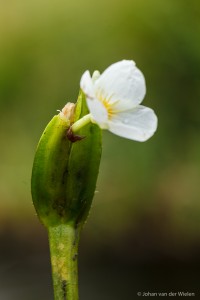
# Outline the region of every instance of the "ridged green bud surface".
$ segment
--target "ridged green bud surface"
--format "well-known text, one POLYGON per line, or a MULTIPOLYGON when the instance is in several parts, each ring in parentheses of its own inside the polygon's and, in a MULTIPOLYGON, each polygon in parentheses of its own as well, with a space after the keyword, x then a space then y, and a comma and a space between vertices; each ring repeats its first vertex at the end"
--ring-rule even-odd
MULTIPOLYGON (((73 143, 67 138, 67 131, 70 126, 70 121, 62 117, 58 113, 49 123, 43 133, 39 142, 35 155, 32 173, 32 194, 33 202, 39 218, 46 227, 55 226, 62 224, 69 224, 78 226, 83 224, 88 215, 96 186, 96 182, 98 174, 101 155, 101 130, 97 125, 90 123, 75 133, 85 138, 73 143)), ((84 94, 81 92, 78 98, 73 118, 74 122, 78 120, 88 113, 84 94)))

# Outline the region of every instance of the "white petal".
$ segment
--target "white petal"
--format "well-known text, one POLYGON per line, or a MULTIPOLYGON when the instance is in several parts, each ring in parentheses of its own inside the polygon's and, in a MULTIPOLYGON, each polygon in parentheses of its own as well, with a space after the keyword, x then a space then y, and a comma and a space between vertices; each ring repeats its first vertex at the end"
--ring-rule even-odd
POLYGON ((123 60, 114 64, 113 64, 104 71, 100 77, 96 80, 94 85, 95 89, 95 92, 97 99, 100 94, 100 98, 106 99, 111 104, 115 104, 114 109, 117 111, 123 111, 135 107, 140 103, 141 103, 145 95, 146 91, 145 79, 141 71, 136 67, 134 62, 129 60, 123 60))
POLYGON ((94 90, 94 85, 91 77, 89 71, 85 71, 81 78, 80 85, 81 88, 85 94, 88 98, 93 98, 95 97, 94 90))
POLYGON ((100 72, 97 70, 96 69, 93 73, 92 78, 93 84, 100 76, 100 72))
POLYGON ((112 117, 108 124, 109 124, 109 131, 110 131, 115 134, 128 139, 139 141, 145 141, 151 137, 154 133, 156 131, 157 125, 157 118, 153 110, 147 107, 146 107, 139 105, 138 107, 133 110, 119 113, 112 117))
POLYGON ((94 91, 94 86, 93 81, 90 75, 89 71, 86 71, 82 76, 80 83, 81 88, 85 94, 86 95, 86 99, 89 110, 93 118, 93 122, 97 123, 102 129, 107 129, 108 127, 107 123, 108 119, 108 113, 105 107, 99 100, 95 98, 94 91))
POLYGON ((105 107, 98 99, 94 98, 95 99, 90 99, 86 97, 88 107, 93 118, 93 122, 97 123, 102 129, 107 129, 108 127, 108 115, 107 111, 105 107))

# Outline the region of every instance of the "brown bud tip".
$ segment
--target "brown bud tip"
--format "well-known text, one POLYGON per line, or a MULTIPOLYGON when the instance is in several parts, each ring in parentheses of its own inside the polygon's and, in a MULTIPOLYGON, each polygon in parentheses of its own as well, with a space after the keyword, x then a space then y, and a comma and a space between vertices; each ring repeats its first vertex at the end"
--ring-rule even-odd
POLYGON ((73 143, 81 140, 85 138, 85 136, 83 136, 75 135, 72 130, 70 126, 69 129, 67 131, 67 138, 73 143))

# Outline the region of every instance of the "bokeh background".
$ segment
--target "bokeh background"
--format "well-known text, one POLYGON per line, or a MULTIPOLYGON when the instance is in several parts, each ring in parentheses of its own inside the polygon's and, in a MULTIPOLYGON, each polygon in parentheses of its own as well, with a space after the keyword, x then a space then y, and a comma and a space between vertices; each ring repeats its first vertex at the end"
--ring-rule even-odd
POLYGON ((143 104, 153 108, 157 113, 159 120, 158 130, 154 137, 144 144, 123 139, 107 132, 103 132, 103 152, 96 194, 90 216, 83 232, 80 248, 80 297, 84 300, 138 299, 137 292, 156 292, 185 291, 197 293, 200 267, 200 2, 193 0, 104 0, 98 1, 86 0, 82 1, 52 0, 1 0, 0 5, 0 184, 0 300, 16 300, 21 299, 34 300, 53 299, 50 270, 48 243, 46 231, 38 221, 31 201, 30 188, 31 171, 35 148, 42 132, 47 123, 67 101, 76 101, 79 89, 80 78, 85 69, 102 71, 112 63, 124 59, 133 59, 145 75, 147 86, 147 93, 143 104))

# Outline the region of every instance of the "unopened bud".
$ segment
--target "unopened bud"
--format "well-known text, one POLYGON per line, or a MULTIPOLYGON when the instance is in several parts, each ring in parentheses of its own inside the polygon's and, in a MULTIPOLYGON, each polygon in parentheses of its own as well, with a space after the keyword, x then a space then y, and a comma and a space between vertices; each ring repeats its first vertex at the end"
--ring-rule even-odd
POLYGON ((34 205, 38 215, 43 224, 47 227, 62 224, 73 224, 77 226, 82 225, 87 217, 96 187, 96 182, 98 174, 101 152, 101 130, 97 125, 90 123, 78 131, 78 135, 86 137, 78 142, 73 143, 67 138, 67 133, 72 123, 78 120, 88 113, 84 94, 80 93, 76 106, 72 103, 68 103, 58 115, 54 116, 46 128, 39 142, 35 156, 32 173, 32 196, 34 205))

